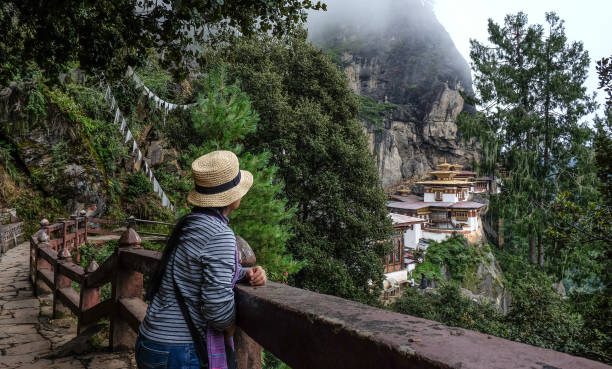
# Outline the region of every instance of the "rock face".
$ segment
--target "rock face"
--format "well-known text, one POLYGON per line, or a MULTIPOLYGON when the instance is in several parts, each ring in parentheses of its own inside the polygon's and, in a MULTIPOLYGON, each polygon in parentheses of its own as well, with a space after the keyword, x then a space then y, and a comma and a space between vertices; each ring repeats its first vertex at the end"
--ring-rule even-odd
MULTIPOLYGON (((476 265, 471 266, 467 271, 466 275, 461 284, 461 290, 463 295, 478 302, 489 302, 494 304, 504 314, 508 312, 510 308, 511 298, 510 294, 504 286, 503 279, 503 273, 494 256, 491 252, 488 252, 483 259, 476 265)), ((446 280, 450 280, 451 276, 447 269, 441 265, 441 273, 446 280)))
POLYGON ((23 135, 14 136, 18 149, 19 157, 29 172, 32 179, 44 192, 60 200, 72 214, 82 209, 87 209, 89 215, 95 216, 103 213, 106 208, 106 201, 104 176, 97 166, 92 154, 86 148, 81 140, 72 138, 67 128, 59 121, 53 129, 35 128, 23 135))
POLYGON ((418 0, 384 0, 370 6, 357 7, 345 17, 334 13, 333 2, 329 4, 329 23, 322 15, 314 19, 309 28, 311 39, 322 47, 346 72, 349 85, 356 93, 367 96, 379 103, 391 103, 396 105, 392 112, 387 114, 382 121, 382 127, 364 121, 371 149, 376 158, 380 176, 385 187, 395 184, 403 178, 418 176, 427 172, 444 160, 468 165, 477 158, 476 151, 463 143, 457 125, 457 117, 463 110, 472 110, 472 106, 466 106, 460 92, 472 93, 470 68, 467 63, 457 51, 450 37, 436 18, 429 4, 418 0), (371 7, 377 7, 374 15, 371 7))

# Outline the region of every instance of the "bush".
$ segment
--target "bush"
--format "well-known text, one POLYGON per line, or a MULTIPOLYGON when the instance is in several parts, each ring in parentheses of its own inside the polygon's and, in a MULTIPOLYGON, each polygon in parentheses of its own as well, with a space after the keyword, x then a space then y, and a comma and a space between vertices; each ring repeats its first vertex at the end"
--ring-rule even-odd
POLYGON ((442 242, 431 242, 427 250, 425 261, 417 266, 415 272, 417 275, 421 273, 425 274, 427 278, 439 281, 443 279, 440 273, 440 266, 444 265, 450 273, 453 281, 462 282, 469 267, 478 263, 480 258, 476 254, 475 247, 468 244, 464 237, 460 236, 454 236, 442 242))
POLYGON ((444 283, 437 293, 427 292, 411 288, 405 290, 403 296, 393 304, 392 309, 398 312, 437 321, 448 325, 470 329, 490 334, 503 336, 505 325, 501 313, 491 304, 480 304, 472 301, 468 298, 461 295, 458 285, 454 283, 444 283))
POLYGON ((140 172, 129 175, 126 180, 126 187, 124 193, 130 197, 134 200, 137 198, 149 193, 151 190, 151 184, 146 176, 140 172))

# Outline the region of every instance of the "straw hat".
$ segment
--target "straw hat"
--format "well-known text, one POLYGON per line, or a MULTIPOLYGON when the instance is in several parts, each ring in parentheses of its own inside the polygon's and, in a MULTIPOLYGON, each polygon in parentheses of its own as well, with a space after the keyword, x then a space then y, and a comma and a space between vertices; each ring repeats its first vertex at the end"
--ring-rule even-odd
POLYGON ((253 177, 251 173, 247 171, 239 169, 239 161, 235 154, 229 151, 213 151, 196 159, 192 164, 192 173, 195 183, 195 189, 189 192, 187 199, 190 204, 201 207, 224 207, 243 197, 249 190, 253 182, 253 177))

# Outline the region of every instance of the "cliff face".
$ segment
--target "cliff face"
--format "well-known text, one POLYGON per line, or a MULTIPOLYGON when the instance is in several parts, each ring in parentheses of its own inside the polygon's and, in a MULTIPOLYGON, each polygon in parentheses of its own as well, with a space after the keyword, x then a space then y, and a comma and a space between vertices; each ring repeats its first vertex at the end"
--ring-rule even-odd
POLYGON ((357 10, 348 17, 329 17, 334 19, 333 24, 315 20, 309 28, 311 39, 325 50, 346 72, 349 85, 356 93, 369 97, 378 103, 390 103, 395 105, 391 112, 386 113, 378 125, 364 119, 363 123, 370 140, 370 149, 375 154, 382 181, 385 187, 395 184, 403 178, 418 176, 432 169, 443 160, 461 163, 469 165, 477 156, 476 151, 463 143, 457 125, 457 116, 461 111, 473 108, 465 105, 459 91, 472 93, 470 69, 467 63, 458 52, 449 36, 436 18, 431 7, 419 0, 389 0, 380 2, 376 15, 370 16, 367 7, 357 10))

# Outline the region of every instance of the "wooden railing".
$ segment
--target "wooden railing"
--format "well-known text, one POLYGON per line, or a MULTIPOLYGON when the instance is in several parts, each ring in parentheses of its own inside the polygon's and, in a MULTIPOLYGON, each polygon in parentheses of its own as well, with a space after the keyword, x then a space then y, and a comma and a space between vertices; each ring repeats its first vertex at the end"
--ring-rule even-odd
MULTIPOLYGON (((445 326, 436 322, 379 309, 339 298, 270 282, 264 287, 252 287, 238 284, 235 291, 238 332, 236 338, 237 355, 240 369, 261 368, 261 345, 295 369, 404 368, 487 368, 568 368, 601 369, 610 367, 604 364, 467 330, 445 326)), ((52 225, 42 222, 42 228, 30 237, 30 274, 35 285, 44 285, 51 289, 54 295, 53 315, 71 311, 78 318, 78 333, 103 318, 110 318, 110 346, 113 350, 133 348, 138 328, 145 316, 147 305, 143 298, 143 276, 152 274, 160 259, 161 253, 142 249, 133 220, 121 236, 115 251, 101 266, 92 261, 85 269, 74 262, 79 249, 79 243, 86 239, 87 229, 80 227, 81 218, 52 225), (102 302, 100 288, 108 283, 112 284, 112 296, 102 302), (60 243, 58 238, 50 239, 49 234, 54 232, 63 236, 60 243), (79 292, 72 288, 72 281, 80 286, 79 292)), ((242 264, 251 265, 255 261, 253 253, 243 240, 238 241, 242 264)))

